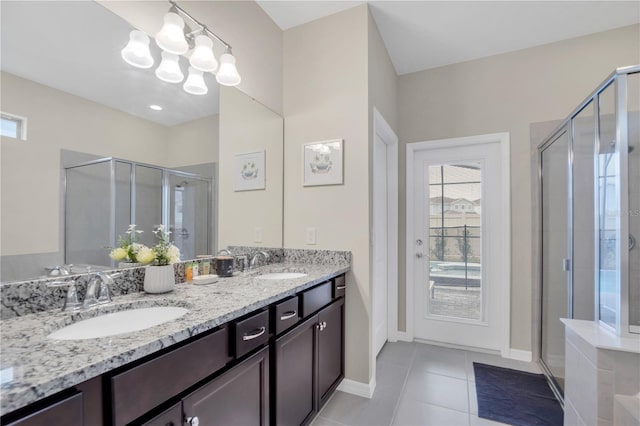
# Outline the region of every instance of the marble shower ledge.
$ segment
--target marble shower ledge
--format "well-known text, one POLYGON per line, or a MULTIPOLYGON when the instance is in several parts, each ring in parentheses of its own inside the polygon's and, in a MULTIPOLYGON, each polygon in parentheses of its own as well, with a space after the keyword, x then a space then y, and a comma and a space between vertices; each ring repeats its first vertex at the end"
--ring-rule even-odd
POLYGON ((338 261, 323 264, 301 263, 269 264, 259 269, 260 272, 291 270, 304 270, 308 276, 296 279, 266 281, 256 279, 256 273, 223 279, 217 283, 205 286, 189 284, 178 284, 173 292, 161 295, 152 295, 136 293, 116 297, 111 304, 77 314, 63 313, 57 309, 0 321, 2 332, 2 345, 0 351, 0 415, 6 414, 38 400, 80 383, 213 328, 348 271, 351 265, 342 258, 338 261), (89 317, 129 307, 169 306, 184 306, 190 312, 173 321, 138 332, 90 340, 56 341, 45 338, 49 333, 70 323, 75 315, 89 317))
POLYGON ((618 336, 602 327, 596 321, 590 321, 560 318, 566 327, 573 331, 583 339, 595 348, 640 354, 640 335, 627 337, 625 336, 618 336))

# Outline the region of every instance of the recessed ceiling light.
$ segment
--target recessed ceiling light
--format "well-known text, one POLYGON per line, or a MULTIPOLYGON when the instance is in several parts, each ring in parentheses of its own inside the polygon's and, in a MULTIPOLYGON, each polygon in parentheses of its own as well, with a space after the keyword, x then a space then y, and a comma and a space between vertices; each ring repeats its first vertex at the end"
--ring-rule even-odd
POLYGON ((153 104, 148 107, 154 110, 159 111, 163 109, 161 106, 153 104))

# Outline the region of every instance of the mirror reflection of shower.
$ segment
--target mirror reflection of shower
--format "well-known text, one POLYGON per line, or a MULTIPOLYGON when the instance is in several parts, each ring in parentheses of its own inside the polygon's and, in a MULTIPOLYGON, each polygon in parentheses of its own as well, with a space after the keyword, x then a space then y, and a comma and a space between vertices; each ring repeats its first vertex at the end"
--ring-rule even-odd
POLYGON ((152 231, 159 223, 166 224, 171 233, 170 238, 179 249, 183 260, 190 259, 213 252, 213 231, 212 181, 214 164, 193 166, 200 174, 113 158, 102 158, 65 167, 65 263, 96 265, 110 267, 118 267, 108 256, 107 247, 115 247, 118 243, 117 238, 125 232, 129 224, 136 224, 137 228, 144 231, 139 237, 139 243, 151 246, 157 242, 152 231))

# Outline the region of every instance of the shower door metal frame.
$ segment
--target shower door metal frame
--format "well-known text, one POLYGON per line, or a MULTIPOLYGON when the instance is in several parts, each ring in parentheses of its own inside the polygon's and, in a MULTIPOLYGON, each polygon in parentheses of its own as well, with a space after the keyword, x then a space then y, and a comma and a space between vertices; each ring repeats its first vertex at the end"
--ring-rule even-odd
MULTIPOLYGON (((567 229, 571 231, 573 224, 573 177, 571 172, 573 168, 573 159, 572 155, 573 141, 573 127, 570 120, 566 120, 561 124, 538 146, 538 198, 540 211, 542 209, 543 195, 543 152, 548 148, 564 134, 566 133, 568 150, 567 159, 567 192, 568 196, 567 203, 567 229)), ((539 362, 552 390, 560 403, 564 407, 563 392, 554 377, 554 376, 542 357, 543 328, 541 323, 539 330, 539 351, 540 355, 539 362)), ((540 297, 539 316, 542 323, 543 313, 542 307, 544 286, 543 288, 543 260, 542 256, 543 240, 543 215, 541 211, 538 217, 538 247, 539 253, 538 260, 540 297)), ((573 314, 573 298, 572 294, 573 280, 573 273, 566 274, 567 292, 567 312, 571 318, 573 314)), ((569 256, 570 268, 569 273, 573 268, 572 262, 573 244, 572 232, 568 232, 567 239, 567 251, 566 255, 569 256)))
POLYGON ((213 185, 213 178, 204 177, 199 175, 174 169, 166 168, 160 166, 127 160, 114 157, 105 157, 64 167, 64 183, 63 187, 64 191, 63 197, 64 207, 64 262, 68 263, 66 251, 68 212, 66 207, 67 203, 67 170, 109 162, 110 166, 110 180, 109 185, 110 189, 109 200, 110 207, 109 228, 109 243, 112 248, 116 246, 115 212, 116 204, 116 163, 119 162, 131 165, 130 176, 130 216, 135 222, 136 212, 135 200, 136 194, 136 166, 140 166, 158 170, 161 172, 162 198, 162 222, 168 226, 170 201, 168 184, 170 175, 174 175, 197 180, 207 183, 207 210, 206 214, 207 222, 207 253, 211 252, 214 242, 211 240, 215 237, 212 232, 212 207, 213 197, 212 193, 213 185))
MULTIPOLYGON (((567 201, 568 205, 569 247, 570 263, 573 259, 573 188, 573 120, 592 100, 594 106, 595 136, 596 152, 600 152, 599 129, 600 110, 598 101, 601 93, 613 83, 615 91, 615 118, 616 148, 619 153, 616 160, 619 172, 618 183, 618 197, 620 205, 619 226, 620 236, 629 236, 629 218, 627 213, 629 208, 628 143, 627 76, 631 74, 640 73, 640 65, 617 68, 565 119, 538 146, 538 192, 537 197, 540 213, 542 208, 542 152, 562 133, 563 129, 568 128, 569 145, 568 180, 569 184, 567 201)), ((614 329, 601 321, 599 316, 600 296, 599 261, 594 266, 595 300, 594 307, 594 316, 599 324, 622 336, 630 333, 629 322, 629 261, 628 238, 620 237, 617 242, 620 276, 620 280, 616 284, 619 304, 616 316, 616 324, 614 329)), ((542 214, 538 214, 538 236, 537 252, 538 286, 541 295, 543 287, 542 234, 542 214)), ((540 356, 539 362, 554 391, 561 401, 563 400, 549 369, 540 356)), ((572 264, 568 282, 569 300, 568 312, 573 316, 572 295, 573 266, 572 264)), ((597 214, 594 225, 598 231, 598 236, 595 240, 594 260, 599 258, 599 218, 597 214)), ((540 325, 537 346, 541 354, 542 340, 542 328, 540 325)), ((599 202, 599 185, 594 185, 595 201, 599 202)), ((540 297, 539 313, 542 321, 542 298, 540 297)), ((594 154, 594 166, 598 166, 598 157, 594 154)))

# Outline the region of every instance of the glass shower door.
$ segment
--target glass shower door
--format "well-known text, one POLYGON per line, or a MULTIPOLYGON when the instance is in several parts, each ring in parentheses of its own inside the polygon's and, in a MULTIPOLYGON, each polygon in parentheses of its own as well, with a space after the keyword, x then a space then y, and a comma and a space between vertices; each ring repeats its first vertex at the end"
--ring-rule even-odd
POLYGON ((560 389, 564 391, 564 364, 565 356, 564 327, 559 318, 570 318, 569 305, 570 276, 569 272, 569 225, 568 221, 569 167, 569 135, 566 126, 541 153, 542 229, 542 260, 541 359, 560 389))
POLYGON ((182 260, 193 259, 197 256, 209 254, 209 235, 210 231, 209 222, 211 203, 211 182, 205 179, 192 177, 171 172, 168 176, 168 184, 166 188, 169 203, 168 214, 169 229, 172 233, 171 238, 180 251, 182 260))
POLYGON ((633 333, 640 333, 640 72, 627 76, 627 91, 628 95, 627 102, 628 138, 628 175, 629 209, 629 331, 633 333))

